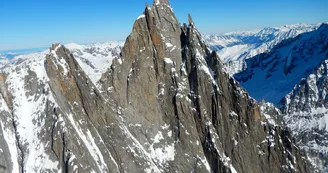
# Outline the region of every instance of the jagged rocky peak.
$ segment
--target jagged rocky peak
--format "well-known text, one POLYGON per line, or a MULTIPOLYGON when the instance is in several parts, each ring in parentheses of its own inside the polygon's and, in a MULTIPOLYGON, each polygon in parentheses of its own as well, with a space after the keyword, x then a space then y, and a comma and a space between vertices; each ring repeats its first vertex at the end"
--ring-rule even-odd
POLYGON ((165 4, 169 5, 169 1, 167 0, 155 0, 155 4, 165 4))
POLYGON ((56 43, 51 45, 53 46, 49 49, 54 50, 59 46, 61 46, 61 44, 60 43, 56 43))
POLYGON ((188 21, 190 25, 194 25, 193 19, 192 18, 190 14, 188 14, 188 21))
POLYGON ((128 37, 122 50, 121 57, 114 60, 110 70, 103 75, 99 83, 102 93, 112 99, 121 117, 119 121, 127 127, 144 150, 154 162, 155 167, 146 167, 153 172, 294 172, 311 172, 311 166, 304 155, 297 148, 289 131, 278 126, 270 124, 261 112, 258 104, 248 96, 247 92, 243 90, 237 82, 226 73, 216 52, 210 52, 193 22, 189 20, 190 25, 180 25, 169 6, 155 2, 153 6, 148 6, 145 11, 135 22, 131 33, 128 37))
POLYGON ((12 97, 9 91, 8 90, 8 85, 6 84, 7 76, 9 75, 1 73, 0 74, 0 93, 2 97, 8 106, 10 111, 12 108, 12 97))

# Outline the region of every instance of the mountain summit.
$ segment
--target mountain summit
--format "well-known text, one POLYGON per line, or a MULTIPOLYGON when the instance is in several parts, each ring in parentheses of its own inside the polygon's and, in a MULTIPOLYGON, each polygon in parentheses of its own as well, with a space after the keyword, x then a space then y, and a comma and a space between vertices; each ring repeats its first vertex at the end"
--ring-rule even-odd
POLYGON ((247 173, 272 172, 313 172, 312 168, 305 156, 295 144, 289 131, 268 121, 261 111, 260 107, 237 82, 226 73, 217 53, 209 50, 193 22, 180 26, 167 0, 158 0, 151 6, 147 6, 143 14, 137 18, 119 56, 113 60, 112 64, 96 85, 83 70, 71 52, 61 44, 53 45, 48 54, 26 59, 11 66, 9 72, 0 77, 0 113, 0 171, 5 172, 209 172, 243 172, 247 173))
POLYGON ((169 1, 167 0, 155 0, 155 3, 158 4, 165 4, 169 5, 169 1))
POLYGON ((144 143, 143 148, 148 149, 150 144, 160 136, 160 140, 149 150, 160 150, 159 154, 165 159, 159 159, 159 155, 152 155, 160 171, 168 172, 172 171, 185 172, 290 172, 297 170, 304 173, 310 171, 310 167, 292 143, 292 137, 288 131, 272 125, 268 124, 266 118, 262 115, 258 106, 239 85, 239 84, 224 71, 223 66, 216 53, 210 51, 202 40, 201 36, 189 15, 189 26, 185 24, 181 27, 169 6, 156 4, 151 7, 147 7, 143 15, 136 20, 132 32, 125 42, 120 58, 113 62, 111 70, 104 74, 100 81, 101 91, 105 93, 123 108, 122 115, 126 124, 138 124, 148 128, 128 127, 132 131, 136 131, 135 136, 144 143), (168 152, 171 146, 175 149, 172 153, 168 152))

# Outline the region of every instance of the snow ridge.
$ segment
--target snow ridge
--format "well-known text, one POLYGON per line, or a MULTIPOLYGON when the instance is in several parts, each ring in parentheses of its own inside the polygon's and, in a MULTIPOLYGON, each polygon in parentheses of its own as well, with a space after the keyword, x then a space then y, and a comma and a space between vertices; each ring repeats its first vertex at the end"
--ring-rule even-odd
POLYGON ((266 28, 259 30, 245 31, 231 32, 222 34, 218 34, 206 35, 204 37, 209 46, 214 50, 217 50, 219 56, 224 63, 225 61, 229 73, 234 74, 242 71, 246 69, 243 60, 253 57, 259 54, 264 53, 272 49, 275 45, 279 44, 283 40, 296 37, 300 34, 312 31, 317 29, 321 25, 295 24, 293 25, 287 25, 279 27, 272 27, 266 28))
POLYGON ((327 59, 328 50, 326 49, 326 45, 328 42, 328 25, 324 24, 321 27, 314 31, 302 34, 295 38, 285 40, 273 48, 270 52, 262 54, 246 60, 247 70, 244 71, 235 75, 235 77, 243 87, 245 87, 252 97, 259 101, 265 100, 276 104, 287 94, 288 94, 301 79, 307 77, 314 69, 320 65, 323 60, 327 59))
POLYGON ((117 57, 118 58, 121 51, 122 45, 123 47, 124 42, 107 42, 105 43, 99 43, 88 45, 80 45, 73 43, 72 43, 65 45, 71 52, 81 67, 89 77, 92 81, 93 83, 97 83, 103 73, 105 73, 112 63, 112 60, 117 57))
POLYGON ((321 169, 319 170, 328 169, 328 165, 327 161, 328 155, 328 142, 327 138, 328 134, 328 103, 327 99, 328 95, 328 60, 324 60, 318 68, 310 74, 307 78, 302 80, 299 84, 295 85, 294 89, 285 97, 281 104, 283 105, 284 113, 285 114, 284 119, 288 127, 293 130, 294 133, 298 139, 303 139, 299 141, 302 148, 306 150, 312 158, 311 161, 321 169))

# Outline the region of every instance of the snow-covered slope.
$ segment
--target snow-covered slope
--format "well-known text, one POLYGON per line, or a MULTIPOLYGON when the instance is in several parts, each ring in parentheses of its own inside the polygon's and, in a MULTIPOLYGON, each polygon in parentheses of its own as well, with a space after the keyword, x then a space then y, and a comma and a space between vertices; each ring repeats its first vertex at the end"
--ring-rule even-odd
POLYGON ((324 60, 318 68, 311 73, 308 77, 304 79, 298 84, 294 88, 284 99, 281 103, 282 108, 285 115, 284 118, 287 125, 294 133, 301 147, 305 149, 313 158, 314 163, 323 169, 325 166, 325 172, 328 172, 328 60, 324 60))
POLYGON ((328 24, 322 24, 317 30, 307 33, 302 34, 295 38, 289 39, 282 42, 273 48, 270 52, 262 54, 246 60, 247 66, 247 70, 236 75, 235 78, 240 81, 242 86, 246 88, 252 97, 259 101, 263 99, 270 102, 277 103, 288 93, 293 89, 294 85, 298 83, 301 79, 307 77, 313 69, 317 68, 323 60, 328 58, 328 51, 327 47, 328 41, 328 24))
MULTIPOLYGON (((22 57, 21 61, 16 61, 9 69, 9 73, 7 77, 6 83, 11 94, 12 100, 12 114, 17 142, 17 148, 22 155, 21 162, 24 166, 26 172, 37 172, 43 170, 50 170, 48 171, 56 170, 58 163, 52 161, 51 157, 46 151, 50 146, 45 142, 49 140, 49 136, 45 136, 49 131, 46 121, 51 119, 52 113, 48 114, 47 110, 55 104, 53 97, 49 92, 50 88, 47 84, 49 80, 44 68, 44 60, 45 54, 41 53, 37 54, 32 54, 22 57), (49 117, 43 116, 48 115, 49 117)), ((20 157, 16 156, 14 157, 18 158, 20 157)))
MULTIPOLYGON (((112 42, 99 43, 87 45, 81 45, 72 43, 64 45, 69 49, 76 59, 79 64, 89 77, 95 83, 99 80, 101 76, 111 65, 114 58, 119 56, 122 47, 125 42, 110 41, 112 42)), ((25 54, 15 53, 10 54, 14 56, 4 56, 6 54, 0 55, 0 70, 5 73, 8 73, 9 68, 13 65, 19 63, 28 59, 32 59, 37 57, 44 56, 50 51, 47 50, 38 52, 25 54)))
POLYGON ((10 61, 7 57, 3 56, 0 55, 0 69, 2 69, 9 65, 10 63, 10 61))
POLYGON ((302 149, 306 150, 310 157, 313 164, 324 172, 328 172, 328 127, 328 46, 328 26, 325 22, 317 29, 311 32, 303 33, 296 37, 285 40, 273 47, 270 51, 245 60, 246 64, 246 70, 234 76, 239 81, 242 86, 246 88, 250 95, 259 101, 263 100, 275 103, 283 112, 276 117, 281 117, 283 121, 293 132, 297 141, 302 149))
MULTIPOLYGON (((0 75, 0 170, 10 173, 26 172, 119 172, 117 162, 113 159, 120 160, 116 157, 131 157, 138 152, 138 164, 145 163, 144 168, 154 162, 140 153, 144 149, 139 147, 131 134, 126 132, 128 127, 119 123, 115 113, 111 106, 101 95, 70 53, 63 45, 54 45, 51 49, 43 52, 18 56, 13 59, 9 65, 0 75), (97 123, 105 123, 104 118, 112 124, 105 129, 97 123), (125 148, 133 147, 133 152, 126 153, 125 148), (114 142, 110 141, 104 142, 112 137, 115 138, 114 142), (115 155, 111 153, 115 149, 115 155), (119 154, 121 152, 126 154, 119 154)), ((119 159, 130 161, 132 159, 119 159)))
POLYGON ((3 59, 11 59, 15 57, 16 56, 21 55, 17 53, 0 53, 0 58, 3 59))
POLYGON ((112 63, 112 60, 116 57, 118 57, 121 51, 122 45, 123 47, 124 42, 107 42, 105 43, 100 43, 88 45, 80 45, 73 43, 72 43, 65 45, 71 52, 74 56, 82 68, 94 83, 96 83, 100 78, 103 73, 105 73, 112 63))
POLYGON ((210 46, 213 50, 217 50, 220 58, 225 62, 228 70, 232 75, 245 69, 246 69, 246 65, 243 60, 250 58, 254 56, 268 51, 283 40, 296 37, 299 34, 312 31, 318 28, 319 25, 296 24, 294 25, 287 25, 280 27, 265 28, 261 30, 257 30, 241 32, 233 32, 222 34, 206 35, 205 39, 210 46))
POLYGON ((4 51, 0 51, 0 58, 12 59, 17 56, 22 55, 34 53, 39 52, 45 51, 44 50, 47 48, 43 47, 39 47, 41 48, 36 48, 24 49, 10 50, 4 51))

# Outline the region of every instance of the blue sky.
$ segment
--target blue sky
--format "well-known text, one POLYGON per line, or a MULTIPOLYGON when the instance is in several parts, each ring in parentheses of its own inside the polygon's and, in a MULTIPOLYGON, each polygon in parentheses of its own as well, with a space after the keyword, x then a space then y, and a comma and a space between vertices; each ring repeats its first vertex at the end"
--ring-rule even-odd
MULTIPOLYGON (((73 42, 81 44, 84 44, 114 40, 125 40, 132 28, 134 21, 143 11, 146 2, 152 4, 152 0, 73 0, 0 0, 0 50, 21 49, 26 48, 47 47, 56 42, 67 43, 73 42)), ((187 21, 187 14, 190 12, 199 30, 203 33, 217 33, 244 30, 256 29, 271 26, 278 26, 288 24, 301 23, 316 24, 316 23, 328 21, 328 0, 217 0, 171 0, 171 4, 180 22, 182 23, 187 21)))

